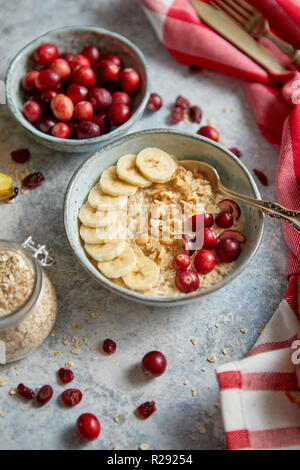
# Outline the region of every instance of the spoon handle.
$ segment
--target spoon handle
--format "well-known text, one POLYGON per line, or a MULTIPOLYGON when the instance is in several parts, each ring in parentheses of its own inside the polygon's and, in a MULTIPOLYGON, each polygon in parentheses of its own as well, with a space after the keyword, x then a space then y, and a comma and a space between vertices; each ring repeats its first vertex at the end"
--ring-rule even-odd
POLYGON ((276 218, 291 225, 296 231, 300 232, 300 211, 289 210, 277 203, 269 201, 257 200, 251 198, 240 194, 230 190, 220 187, 222 193, 246 204, 256 208, 260 210, 271 217, 276 218))

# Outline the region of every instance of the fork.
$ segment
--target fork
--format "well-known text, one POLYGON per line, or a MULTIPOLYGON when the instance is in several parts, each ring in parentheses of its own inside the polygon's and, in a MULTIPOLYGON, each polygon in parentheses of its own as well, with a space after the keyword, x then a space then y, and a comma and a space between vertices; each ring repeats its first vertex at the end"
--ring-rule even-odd
POLYGON ((265 37, 272 41, 280 50, 290 57, 292 63, 300 65, 300 50, 296 50, 288 43, 278 38, 278 37, 271 33, 269 23, 261 14, 261 13, 244 0, 209 0, 209 3, 216 8, 222 11, 231 17, 231 18, 256 39, 263 37, 265 37))

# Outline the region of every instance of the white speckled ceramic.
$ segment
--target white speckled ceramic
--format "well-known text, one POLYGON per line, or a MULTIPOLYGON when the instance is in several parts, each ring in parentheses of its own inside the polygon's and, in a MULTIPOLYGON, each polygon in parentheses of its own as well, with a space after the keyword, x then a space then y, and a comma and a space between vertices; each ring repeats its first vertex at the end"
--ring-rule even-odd
POLYGON ((247 169, 236 156, 220 145, 201 136, 191 135, 185 132, 178 132, 167 129, 152 129, 138 132, 124 137, 102 148, 92 155, 77 169, 68 186, 65 197, 64 206, 64 221, 67 238, 77 258, 85 269, 103 286, 116 293, 126 298, 149 305, 164 306, 179 305, 193 301, 224 286, 237 277, 246 266, 254 255, 260 243, 262 237, 264 222, 263 214, 255 209, 241 204, 242 213, 246 220, 243 232, 246 237, 246 242, 239 258, 235 263, 232 271, 227 276, 210 288, 194 293, 173 298, 152 297, 141 294, 119 287, 101 274, 88 259, 80 242, 78 227, 78 213, 80 208, 85 201, 90 190, 96 183, 103 170, 110 166, 115 164, 122 155, 136 153, 146 147, 157 147, 176 156, 180 160, 192 159, 204 161, 214 166, 217 170, 225 186, 240 193, 259 199, 260 195, 256 185, 251 175, 247 169))
POLYGON ((68 152, 88 152, 95 151, 102 142, 109 140, 126 131, 141 117, 148 101, 150 92, 150 87, 145 58, 141 51, 129 40, 119 34, 97 27, 75 26, 55 29, 37 38, 22 49, 11 62, 6 75, 6 99, 8 107, 15 118, 27 132, 38 142, 56 150, 68 152), (111 53, 119 55, 125 67, 134 67, 141 76, 141 83, 138 91, 132 101, 132 116, 127 122, 108 133, 92 139, 62 139, 40 132, 35 126, 25 119, 22 113, 22 108, 26 98, 20 86, 22 77, 32 68, 33 64, 32 56, 35 49, 42 43, 54 43, 62 53, 66 51, 77 54, 87 45, 93 45, 98 46, 102 54, 111 53))

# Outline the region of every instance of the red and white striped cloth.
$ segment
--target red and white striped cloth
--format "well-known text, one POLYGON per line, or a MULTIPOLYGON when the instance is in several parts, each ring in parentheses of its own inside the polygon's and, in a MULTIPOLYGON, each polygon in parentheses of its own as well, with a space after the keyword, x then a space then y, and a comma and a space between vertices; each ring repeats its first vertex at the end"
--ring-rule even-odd
MULTIPOLYGON (((287 294, 261 335, 249 357, 217 368, 217 375, 220 387, 222 409, 228 449, 249 449, 300 448, 300 410, 288 400, 286 392, 296 391, 297 387, 294 366, 291 360, 291 346, 296 337, 299 324, 298 320, 299 310, 297 299, 298 276, 300 272, 300 234, 286 224, 283 224, 283 235, 290 249, 287 266, 287 276, 289 280, 289 288, 287 294)), ((280 150, 276 182, 278 201, 292 210, 300 210, 300 106, 292 103, 292 94, 300 74, 293 66, 288 73, 272 76, 240 51, 201 22, 188 0, 139 0, 163 45, 178 62, 188 65, 195 65, 237 77, 242 79, 246 95, 251 105, 258 126, 265 137, 280 150)), ((254 6, 268 19, 274 32, 300 49, 300 0, 247 0, 254 6)), ((290 61, 267 41, 261 43, 288 66, 290 61)))

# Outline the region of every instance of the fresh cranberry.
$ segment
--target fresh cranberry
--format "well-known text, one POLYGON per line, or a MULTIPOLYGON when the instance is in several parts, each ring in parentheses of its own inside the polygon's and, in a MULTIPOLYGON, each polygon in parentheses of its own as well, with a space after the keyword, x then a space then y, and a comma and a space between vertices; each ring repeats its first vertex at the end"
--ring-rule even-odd
POLYGON ((103 343, 103 350, 106 354, 110 355, 114 353, 116 350, 117 346, 115 342, 113 340, 109 339, 105 339, 103 343))
POLYGON ((68 122, 69 128, 70 126, 71 135, 73 135, 73 137, 76 133, 76 130, 79 124, 79 122, 75 120, 72 120, 68 122))
POLYGON ((115 80, 118 76, 119 72, 119 66, 116 65, 113 61, 104 59, 106 60, 100 60, 99 64, 97 64, 96 69, 97 74, 100 81, 100 83, 110 82, 115 80))
POLYGON ((210 228, 213 224, 214 223, 213 214, 209 213, 203 213, 205 214, 201 214, 193 215, 188 221, 189 227, 194 233, 197 229, 197 227, 201 229, 202 228, 210 228))
POLYGON ((224 238, 219 241, 219 242, 216 247, 216 253, 219 259, 224 262, 227 263, 233 262, 236 258, 237 259, 240 254, 241 250, 240 243, 238 243, 235 239, 231 238, 224 238))
POLYGON ((193 292, 199 288, 199 277, 197 273, 195 271, 186 269, 188 270, 183 270, 177 271, 175 279, 175 284, 178 289, 182 292, 187 293, 193 292))
POLYGON ((128 105, 121 103, 115 103, 110 106, 108 110, 107 116, 109 121, 112 126, 119 126, 121 125, 129 119, 131 114, 130 108, 128 105))
POLYGON ((75 56, 71 53, 66 52, 61 54, 60 55, 59 57, 65 60, 69 63, 71 63, 73 60, 75 56))
POLYGON ((218 239, 217 235, 215 233, 212 229, 208 228, 204 228, 203 239, 203 248, 207 248, 209 249, 213 248, 217 245, 218 239))
POLYGON ((120 73, 119 78, 120 86, 121 90, 129 94, 130 95, 134 94, 137 90, 139 86, 140 82, 140 77, 138 73, 132 68, 124 68, 120 73))
POLYGON ((34 59, 37 64, 42 65, 47 65, 52 63, 58 56, 58 51, 55 45, 51 44, 41 44, 36 50, 34 54, 34 59))
POLYGON ((39 391, 37 395, 37 403, 41 406, 42 406, 49 402, 53 395, 53 390, 51 386, 49 385, 44 385, 39 391))
POLYGON ((95 415, 89 413, 85 413, 80 416, 77 421, 77 430, 80 437, 82 439, 86 441, 92 441, 96 439, 99 435, 100 434, 101 428, 99 421, 95 415))
POLYGON ((177 107, 181 107, 184 110, 188 110, 190 106, 190 103, 188 99, 182 96, 178 96, 175 102, 174 107, 179 106, 177 107))
POLYGON ((70 138, 71 132, 71 130, 67 123, 62 122, 58 122, 52 127, 51 132, 52 136, 59 138, 67 139, 70 138))
POLYGON ((113 62, 121 69, 122 65, 122 62, 118 55, 112 54, 105 54, 102 58, 102 59, 107 60, 109 60, 113 62))
POLYGON ((130 97, 127 93, 119 91, 116 91, 111 94, 112 99, 112 104, 116 103, 120 103, 127 104, 129 107, 131 103, 131 99, 130 97))
POLYGON ((239 158, 243 157, 242 156, 242 152, 237 148, 233 147, 228 149, 233 153, 239 158))
POLYGON ((256 176, 259 180, 262 185, 267 186, 268 186, 268 179, 266 175, 261 171, 257 169, 253 169, 253 171, 256 176))
POLYGON ((51 109, 55 117, 60 121, 69 121, 72 119, 74 110, 74 106, 72 101, 70 98, 63 94, 58 94, 52 99, 51 104, 51 109))
POLYGON ((75 130, 75 134, 77 139, 87 139, 96 137, 100 135, 101 133, 99 126, 94 122, 92 121, 81 121, 75 130))
POLYGON ((81 54, 74 56, 70 63, 72 70, 73 70, 79 66, 91 66, 90 62, 88 58, 81 54))
POLYGON ((162 106, 163 102, 161 96, 155 93, 151 93, 150 97, 147 104, 147 111, 152 112, 158 111, 162 106))
POLYGON ((182 235, 183 242, 182 247, 189 252, 189 256, 191 256, 193 255, 195 251, 193 248, 194 248, 194 244, 196 239, 189 236, 185 234, 182 235))
POLYGON ((224 238, 232 238, 241 244, 246 242, 246 238, 244 234, 242 232, 235 230, 225 230, 219 235, 218 239, 219 241, 224 238))
POLYGON ((191 106, 189 109, 189 117, 192 122, 200 124, 202 116, 202 111, 200 107, 198 106, 191 106))
POLYGON ((26 148, 22 148, 11 152, 11 156, 12 158, 16 163, 23 164, 29 160, 30 156, 30 151, 26 148))
POLYGON ((82 50, 81 54, 86 57, 87 57, 89 61, 92 66, 96 64, 100 59, 100 52, 98 48, 90 45, 91 46, 87 46, 82 50))
POLYGON ((45 69, 40 71, 35 80, 36 88, 41 92, 48 90, 55 90, 60 80, 59 76, 54 70, 50 69, 45 69))
POLYGON ((168 118, 168 122, 171 124, 176 124, 182 121, 184 117, 184 111, 182 107, 178 106, 174 106, 171 111, 168 118))
POLYGON ((87 88, 95 86, 97 79, 96 75, 93 69, 89 66, 80 66, 73 70, 72 78, 74 82, 80 85, 86 86, 87 88))
POLYGON ((174 257, 172 261, 172 265, 176 270, 181 269, 187 269, 190 265, 191 260, 190 259, 189 255, 185 253, 179 253, 174 257))
POLYGON ((232 226, 233 222, 233 216, 230 212, 222 211, 215 217, 215 223, 221 228, 228 228, 232 226))
POLYGON ((77 405, 81 402, 82 398, 82 393, 80 390, 76 389, 67 389, 62 393, 61 397, 64 403, 69 406, 72 407, 77 405))
POLYGON ((202 274, 206 274, 212 271, 214 268, 216 264, 216 257, 214 253, 210 250, 205 249, 201 249, 196 255, 194 260, 194 264, 196 269, 198 273, 202 274))
POLYGON ((219 140, 219 134, 217 130, 211 126, 204 126, 200 128, 197 133, 214 141, 218 142, 219 140))
POLYGON ((53 118, 51 117, 44 117, 39 124, 39 128, 41 131, 42 132, 49 134, 52 128, 53 128, 57 121, 53 118))
POLYGON ((218 202, 218 207, 222 210, 220 211, 230 212, 236 220, 237 219, 239 218, 241 214, 241 210, 239 206, 235 201, 229 199, 225 199, 218 202))
POLYGON ((24 104, 23 109, 23 114, 26 119, 32 123, 36 123, 41 119, 42 115, 42 107, 37 102, 33 101, 28 101, 24 104))
POLYGON ((81 101, 83 101, 87 99, 89 93, 88 88, 82 85, 76 84, 72 84, 68 87, 67 91, 67 95, 72 101, 75 104, 81 101))
POLYGON ((110 125, 107 118, 107 114, 106 112, 102 112, 94 115, 92 120, 99 126, 100 130, 100 135, 108 133, 110 130, 110 125))
POLYGON ((45 179, 42 173, 40 172, 35 172, 37 173, 33 173, 27 176, 23 179, 22 184, 25 188, 30 189, 34 189, 43 184, 45 180, 45 179))
POLYGON ((93 108, 92 104, 88 101, 81 101, 75 105, 74 112, 75 116, 78 121, 89 121, 92 119, 93 115, 93 108))
POLYGON ((41 96, 42 101, 46 103, 50 103, 53 98, 57 95, 57 92, 53 90, 47 90, 43 92, 41 96))
POLYGON ((22 82, 22 88, 28 93, 33 92, 37 89, 36 87, 35 80, 39 73, 38 71, 30 71, 23 77, 22 82))
POLYGON ((141 419, 146 419, 150 417, 156 410, 155 402, 153 401, 147 401, 140 405, 136 410, 136 416, 140 418, 141 419))
POLYGON ((94 87, 89 90, 89 93, 90 101, 93 107, 96 111, 105 111, 112 103, 112 97, 109 91, 105 88, 98 87, 94 87))
POLYGON ((74 378, 74 374, 71 369, 61 368, 60 370, 59 368, 58 375, 60 380, 62 384, 67 384, 71 382, 74 378))
POLYGON ((59 76, 61 80, 64 80, 70 77, 71 73, 71 68, 69 62, 62 58, 58 58, 51 64, 50 68, 54 70, 59 76))
POLYGON ((65 92, 65 87, 63 82, 61 81, 60 81, 55 89, 55 91, 59 94, 64 94, 65 92))
POLYGON ((20 383, 17 387, 17 393, 25 399, 27 400, 31 400, 35 397, 35 393, 29 388, 24 385, 25 384, 20 383))
POLYGON ((147 375, 153 377, 157 377, 162 375, 165 371, 167 366, 167 362, 166 358, 161 352, 157 351, 149 351, 143 358, 141 362, 141 367, 143 372, 147 375))

